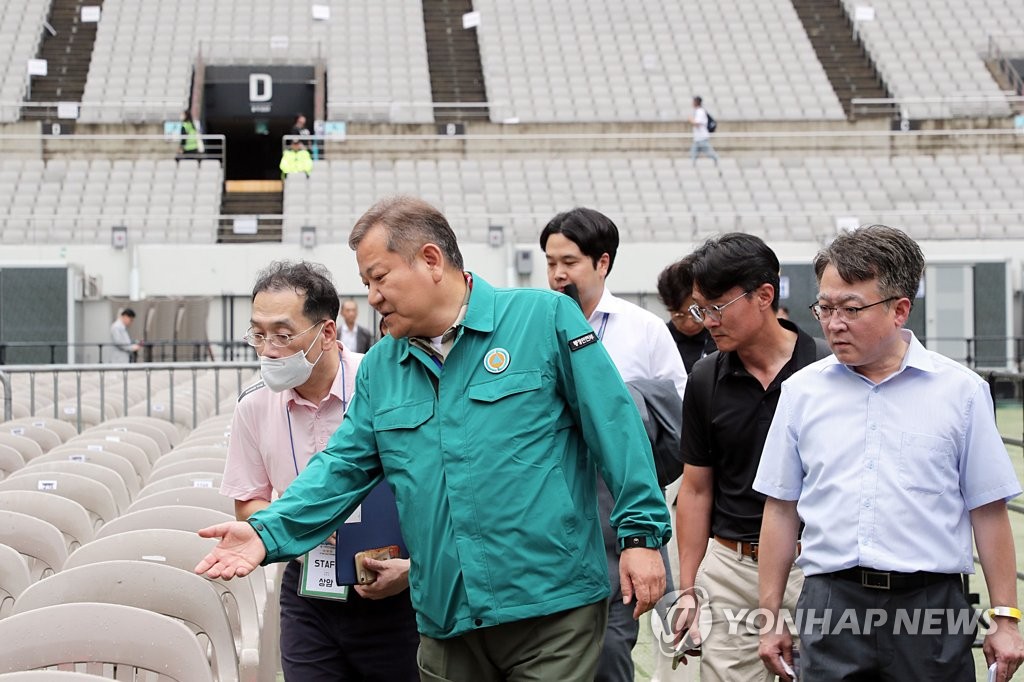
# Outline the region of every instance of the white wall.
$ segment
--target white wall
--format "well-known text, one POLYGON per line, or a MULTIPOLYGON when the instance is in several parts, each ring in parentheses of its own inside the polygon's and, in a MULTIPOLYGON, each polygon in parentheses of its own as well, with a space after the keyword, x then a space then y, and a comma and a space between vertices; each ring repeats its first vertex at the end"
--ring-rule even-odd
MULTIPOLYGON (((78 266, 85 275, 101 277, 102 297, 128 297, 133 293, 132 278, 135 264, 138 278, 137 296, 207 296, 212 298, 208 323, 208 338, 215 341, 222 339, 222 296, 234 298, 236 328, 229 331, 229 338, 240 338, 249 316, 249 294, 257 273, 274 259, 308 260, 322 263, 330 269, 341 296, 354 296, 360 305, 360 321, 369 326, 373 316, 365 302, 365 288, 360 280, 353 252, 344 244, 328 244, 309 249, 290 244, 213 245, 168 245, 146 244, 115 252, 110 246, 60 245, 3 246, 0 250, 0 266, 11 264, 66 263, 78 266)), ((466 267, 496 285, 547 287, 544 255, 536 242, 493 248, 485 244, 462 244, 466 267), (534 272, 528 277, 517 277, 512 269, 516 248, 532 251, 534 272)), ((696 248, 696 243, 636 243, 621 245, 608 286, 614 291, 629 294, 655 294, 657 274, 667 265, 696 248)), ((1024 241, 947 241, 921 243, 930 263, 971 262, 975 260, 1009 259, 1013 293, 1021 290, 1020 274, 1024 256, 1024 241)), ((111 317, 109 302, 88 301, 82 306, 84 341, 106 340, 111 317)), ((814 243, 781 243, 771 244, 783 263, 809 263, 819 247, 814 243)))

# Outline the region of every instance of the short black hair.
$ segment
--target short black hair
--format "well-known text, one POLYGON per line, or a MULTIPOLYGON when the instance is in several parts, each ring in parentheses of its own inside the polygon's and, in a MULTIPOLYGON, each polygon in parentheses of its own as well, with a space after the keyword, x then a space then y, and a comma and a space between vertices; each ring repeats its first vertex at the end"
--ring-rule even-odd
POLYGON ((694 254, 690 254, 682 259, 665 267, 659 275, 657 281, 658 297, 669 311, 678 311, 686 297, 692 293, 693 283, 692 266, 695 258, 694 254))
POLYGON ((330 272, 321 264, 303 261, 295 263, 285 260, 273 262, 258 274, 257 279, 252 291, 252 300, 260 292, 291 290, 304 297, 303 314, 314 323, 323 320, 337 321, 340 303, 337 291, 331 280, 330 272))
POLYGON ((708 300, 719 298, 736 286, 749 293, 766 283, 773 285, 774 293, 772 304, 773 310, 778 310, 779 302, 780 265, 777 256, 763 240, 751 234, 733 232, 708 240, 694 252, 693 275, 694 283, 708 300))
POLYGON ((703 104, 702 103, 702 97, 698 95, 693 96, 693 100, 698 106, 703 104))
POLYGON ((137 316, 134 310, 130 308, 125 308, 121 311, 120 315, 127 316, 133 319, 137 316))
POLYGON ((550 220, 540 233, 540 249, 545 250, 548 239, 552 234, 561 234, 576 244, 584 255, 590 257, 595 267, 603 254, 609 254, 608 275, 611 272, 619 243, 619 235, 617 227, 611 219, 596 210, 582 207, 577 207, 572 210, 560 213, 550 220))

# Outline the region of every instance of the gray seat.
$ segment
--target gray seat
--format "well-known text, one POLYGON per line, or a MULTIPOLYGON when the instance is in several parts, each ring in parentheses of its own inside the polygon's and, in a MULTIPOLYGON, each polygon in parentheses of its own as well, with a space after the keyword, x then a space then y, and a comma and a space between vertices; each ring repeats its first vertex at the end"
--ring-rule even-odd
POLYGON ((156 672, 175 682, 213 682, 214 677, 204 650, 191 630, 183 624, 155 612, 117 604, 74 603, 46 607, 18 613, 0 621, 0 641, 4 642, 4 655, 0 660, 0 672, 14 672, 67 664, 85 663, 88 672, 101 672, 104 665, 129 666, 142 670, 156 672))
MULTIPOLYGON (((67 603, 85 602, 122 604, 155 612, 183 621, 198 635, 208 639, 213 653, 213 665, 218 682, 237 682, 239 678, 239 653, 236 649, 230 623, 216 591, 206 579, 171 566, 147 561, 113 560, 78 566, 51 577, 44 583, 36 583, 23 591, 16 601, 16 613, 67 603)), ((258 669, 258 652, 243 651, 244 668, 252 679, 258 669)))

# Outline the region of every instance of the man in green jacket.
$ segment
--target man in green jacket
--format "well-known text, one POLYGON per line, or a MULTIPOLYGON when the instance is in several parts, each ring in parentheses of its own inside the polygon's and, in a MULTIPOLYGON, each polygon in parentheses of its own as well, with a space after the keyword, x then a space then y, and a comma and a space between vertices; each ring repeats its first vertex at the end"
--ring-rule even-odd
POLYGON ((380 201, 356 223, 350 238, 371 305, 381 314, 389 334, 367 354, 358 372, 356 391, 342 426, 280 499, 245 522, 224 523, 199 532, 221 540, 195 571, 222 578, 245 575, 261 563, 288 559, 309 550, 336 528, 383 477, 393 487, 411 560, 410 587, 420 633, 420 674, 424 680, 593 679, 605 627, 609 584, 594 488, 599 470, 617 501, 610 517, 621 546, 620 575, 624 603, 635 602, 634 618, 651 608, 664 593, 664 568, 657 548, 670 537, 669 520, 655 474, 649 443, 636 407, 604 348, 572 299, 551 291, 497 289, 465 270, 455 236, 442 214, 421 200, 402 197, 380 201))

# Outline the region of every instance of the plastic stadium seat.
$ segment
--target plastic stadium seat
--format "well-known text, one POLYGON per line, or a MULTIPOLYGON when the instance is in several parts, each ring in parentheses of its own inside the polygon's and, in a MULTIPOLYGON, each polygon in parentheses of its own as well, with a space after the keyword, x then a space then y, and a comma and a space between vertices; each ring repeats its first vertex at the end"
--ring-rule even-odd
POLYGON ((24 557, 14 548, 0 542, 0 619, 9 615, 13 610, 15 600, 34 580, 30 573, 28 565, 24 557))
POLYGON ((105 522, 116 517, 120 513, 113 495, 108 487, 96 480, 79 475, 61 472, 34 473, 19 471, 0 482, 0 490, 25 490, 38 491, 71 499, 79 503, 89 512, 96 528, 105 522))
POLYGON ((194 634, 187 626, 168 617, 147 610, 116 604, 75 603, 45 607, 18 613, 0 621, 0 641, 4 642, 5 655, 0 661, 0 672, 11 672, 65 664, 86 663, 87 671, 101 672, 104 665, 131 666, 143 671, 157 672, 174 682, 213 682, 214 677, 205 652, 194 634))
POLYGON ((45 583, 36 583, 21 593, 16 603, 16 614, 66 603, 110 603, 134 607, 161 614, 182 622, 204 641, 208 640, 213 659, 212 664, 218 682, 239 682, 239 657, 243 662, 242 668, 247 679, 255 679, 259 664, 258 651, 237 651, 227 614, 210 582, 203 578, 171 566, 145 561, 112 560, 105 562, 81 565, 54 576, 45 583))
POLYGON ((136 498, 141 498, 155 493, 178 488, 211 488, 219 491, 223 477, 221 473, 202 472, 194 473, 190 472, 167 476, 151 482, 141 489, 136 498))
POLYGON ((95 537, 100 538, 129 531, 162 528, 185 531, 194 533, 202 528, 235 520, 234 516, 212 509, 182 505, 168 505, 136 510, 118 517, 105 525, 97 531, 95 537))
POLYGON ((229 498, 220 494, 218 490, 210 488, 190 487, 181 487, 149 493, 145 496, 141 496, 130 505, 126 513, 159 506, 176 505, 196 506, 219 511, 234 516, 234 502, 229 498))
POLYGON ((66 540, 58 528, 47 522, 29 515, 0 508, 0 544, 6 545, 16 550, 27 559, 30 574, 34 580, 38 580, 61 570, 68 555, 66 540))
POLYGON ((0 480, 8 476, 24 467, 25 463, 24 457, 16 450, 8 445, 0 444, 0 480))
POLYGON ((92 520, 85 508, 73 500, 36 491, 26 490, 1 490, 0 495, 0 509, 22 513, 50 523, 64 535, 68 551, 72 551, 79 546, 92 540, 95 532, 92 520))

